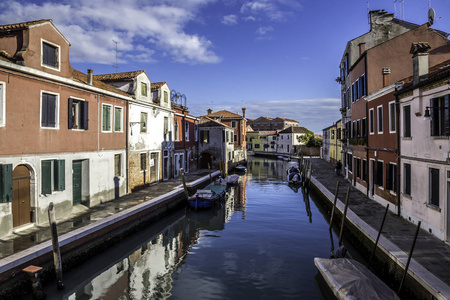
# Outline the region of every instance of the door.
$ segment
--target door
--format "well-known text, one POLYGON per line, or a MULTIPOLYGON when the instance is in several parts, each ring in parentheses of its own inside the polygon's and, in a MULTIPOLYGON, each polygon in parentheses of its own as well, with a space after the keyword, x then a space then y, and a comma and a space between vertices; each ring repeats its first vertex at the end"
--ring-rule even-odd
POLYGON ((450 171, 447 171, 447 236, 446 241, 450 241, 450 171))
POLYGON ((72 166, 73 174, 73 182, 72 186, 73 190, 73 205, 81 204, 82 196, 82 162, 80 161, 73 161, 73 168, 72 166))
POLYGON ((164 151, 163 154, 163 180, 168 180, 169 168, 169 164, 168 151, 164 151))
POLYGON ((208 169, 208 163, 211 168, 212 166, 212 157, 210 153, 205 152, 201 154, 201 162, 200 164, 202 169, 208 169))
POLYGON ((150 182, 156 182, 158 179, 157 173, 158 159, 157 153, 151 153, 150 160, 150 182))
POLYGON ((28 168, 25 166, 21 165, 16 167, 13 171, 13 198, 12 205, 13 223, 13 227, 17 227, 31 222, 31 210, 30 183, 31 177, 28 168))
POLYGON ((375 172, 375 168, 374 166, 375 162, 374 160, 370 160, 369 180, 369 196, 373 198, 374 194, 374 184, 375 172))

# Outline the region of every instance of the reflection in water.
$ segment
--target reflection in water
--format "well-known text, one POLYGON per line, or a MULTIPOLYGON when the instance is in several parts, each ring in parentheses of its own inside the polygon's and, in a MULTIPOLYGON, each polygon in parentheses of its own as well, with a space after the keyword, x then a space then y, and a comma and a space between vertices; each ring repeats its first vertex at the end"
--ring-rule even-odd
POLYGON ((317 272, 313 262, 313 256, 328 257, 330 241, 327 222, 317 217, 312 225, 312 212, 319 216, 317 208, 303 189, 292 190, 287 183, 286 162, 256 157, 247 163, 247 174, 240 176, 239 184, 229 189, 227 199, 212 209, 196 211, 189 210, 174 213, 127 239, 65 275, 66 288, 62 291, 57 291, 52 284, 46 284, 45 291, 50 299, 68 299, 72 300, 99 299, 231 299, 246 298, 250 299, 289 298, 318 299, 319 295, 315 288, 314 277, 317 272))

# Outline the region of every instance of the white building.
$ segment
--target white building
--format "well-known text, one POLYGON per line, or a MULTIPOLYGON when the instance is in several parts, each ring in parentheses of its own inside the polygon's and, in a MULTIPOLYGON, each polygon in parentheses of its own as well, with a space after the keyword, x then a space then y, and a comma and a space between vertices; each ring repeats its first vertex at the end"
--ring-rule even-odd
POLYGON ((277 144, 277 152, 283 154, 289 154, 289 155, 294 153, 294 146, 304 145, 306 144, 301 141, 300 137, 308 132, 307 128, 301 127, 290 127, 283 130, 278 133, 277 144))

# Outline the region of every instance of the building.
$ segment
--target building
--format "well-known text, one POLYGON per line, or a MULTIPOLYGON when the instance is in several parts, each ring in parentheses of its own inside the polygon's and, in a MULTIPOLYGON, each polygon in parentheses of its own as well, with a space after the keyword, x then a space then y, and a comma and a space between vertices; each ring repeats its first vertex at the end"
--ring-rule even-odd
POLYGON ((48 223, 48 205, 54 203, 57 218, 69 217, 74 213, 126 194, 127 190, 126 155, 126 145, 127 131, 125 118, 128 112, 127 103, 132 99, 129 95, 94 79, 90 70, 87 75, 71 68, 69 57, 69 42, 58 30, 50 20, 40 20, 0 26, 0 138, 2 142, 0 146, 0 235, 4 236, 27 225, 40 225, 48 223))
POLYGON ((278 133, 277 144, 277 152, 282 154, 286 154, 290 155, 296 153, 294 150, 296 146, 305 145, 307 144, 302 141, 301 137, 307 134, 309 130, 304 127, 290 127, 282 130, 278 133))
POLYGON ((247 122, 245 117, 246 109, 244 106, 242 109, 242 116, 225 110, 214 112, 210 109, 207 110, 208 114, 203 116, 215 120, 228 126, 233 128, 234 132, 232 138, 234 142, 234 147, 233 162, 237 162, 246 160, 247 158, 246 140, 245 137, 247 130, 247 122))
POLYGON ((172 102, 172 107, 175 112, 174 117, 174 177, 179 177, 181 167, 186 172, 197 170, 199 161, 198 160, 198 129, 199 119, 189 114, 188 107, 172 102))
POLYGON ((321 151, 321 157, 328 162, 330 162, 330 143, 331 131, 336 127, 335 124, 332 125, 323 129, 323 141, 321 151))
POLYGON ((423 228, 444 241, 450 241, 450 121, 450 59, 430 69, 428 65, 433 49, 425 44, 417 44, 412 46, 414 76, 412 82, 407 82, 397 93, 399 105, 399 132, 400 158, 398 170, 402 173, 399 185, 400 212, 403 217, 413 222, 421 221, 423 228))
POLYGON ((221 169, 223 165, 227 171, 233 161, 234 145, 234 141, 233 137, 234 133, 234 129, 231 127, 208 117, 202 117, 199 126, 199 142, 200 164, 200 168, 205 169, 209 167, 217 169, 221 169))
POLYGON ((298 121, 290 119, 283 118, 277 117, 275 118, 263 117, 262 116, 258 118, 247 122, 256 131, 268 131, 281 130, 285 129, 289 127, 298 127, 299 125, 298 121))

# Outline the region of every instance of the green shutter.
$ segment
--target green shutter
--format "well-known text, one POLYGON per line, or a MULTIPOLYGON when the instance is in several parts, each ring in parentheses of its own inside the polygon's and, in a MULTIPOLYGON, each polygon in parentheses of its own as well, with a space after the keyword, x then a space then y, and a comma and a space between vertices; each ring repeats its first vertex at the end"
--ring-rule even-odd
POLYGON ((41 183, 41 190, 42 188, 41 194, 51 194, 52 192, 51 181, 52 183, 51 176, 51 171, 52 161, 48 160, 49 161, 42 161, 41 164, 41 178, 42 176, 41 183))
POLYGON ((12 184, 13 177, 12 168, 12 164, 3 164, 1 165, 0 166, 0 203, 5 203, 12 202, 13 198, 13 182, 12 184))
POLYGON ((55 160, 54 163, 54 189, 57 191, 61 191, 65 190, 65 160, 55 160))

